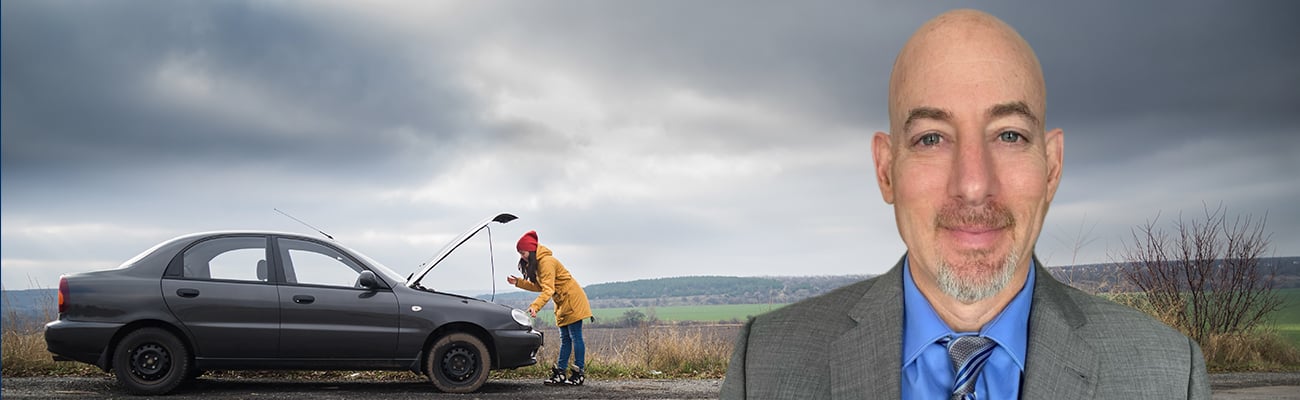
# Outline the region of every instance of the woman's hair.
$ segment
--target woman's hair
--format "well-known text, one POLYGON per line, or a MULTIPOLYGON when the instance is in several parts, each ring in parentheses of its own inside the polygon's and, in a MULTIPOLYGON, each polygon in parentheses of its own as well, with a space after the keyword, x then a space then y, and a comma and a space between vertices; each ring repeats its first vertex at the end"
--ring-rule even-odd
POLYGON ((521 258, 518 266, 519 270, 523 275, 524 279, 534 283, 539 283, 537 275, 538 267, 538 263, 536 251, 531 251, 526 259, 521 258))

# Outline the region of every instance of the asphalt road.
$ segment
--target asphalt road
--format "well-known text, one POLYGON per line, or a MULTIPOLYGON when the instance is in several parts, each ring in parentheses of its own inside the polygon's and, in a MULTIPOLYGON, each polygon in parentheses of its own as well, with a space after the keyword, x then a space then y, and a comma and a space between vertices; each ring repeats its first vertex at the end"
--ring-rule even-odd
MULTIPOLYGON (((590 380, 582 387, 545 387, 537 380, 489 380, 478 393, 462 395, 440 393, 427 382, 414 380, 397 382, 365 380, 307 381, 278 379, 222 378, 205 377, 180 388, 164 398, 171 400, 198 399, 374 399, 508 399, 515 400, 538 399, 693 399, 717 398, 721 380, 590 380)), ((22 377, 3 379, 2 398, 7 399, 93 398, 132 398, 129 394, 121 390, 110 377, 22 377)))
MULTIPOLYGON (((545 387, 536 380, 490 380, 478 394, 458 395, 439 393, 424 381, 326 380, 318 381, 254 378, 219 378, 205 377, 179 389, 166 398, 170 400, 201 399, 373 399, 505 399, 516 400, 539 399, 716 399, 722 380, 591 380, 581 387, 545 387)), ((110 377, 21 377, 3 379, 1 397, 8 399, 92 398, 130 398, 110 377)), ((1232 373, 1211 375, 1214 400, 1272 399, 1300 399, 1300 373, 1232 373)))

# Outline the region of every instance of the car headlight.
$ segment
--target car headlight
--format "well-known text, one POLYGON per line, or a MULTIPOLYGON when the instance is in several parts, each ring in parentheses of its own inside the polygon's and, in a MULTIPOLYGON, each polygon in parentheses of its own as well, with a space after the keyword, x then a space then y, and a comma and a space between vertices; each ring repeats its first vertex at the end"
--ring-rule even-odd
POLYGON ((527 312, 516 309, 512 309, 512 316, 517 323, 524 326, 528 327, 532 327, 532 322, 530 317, 527 312))

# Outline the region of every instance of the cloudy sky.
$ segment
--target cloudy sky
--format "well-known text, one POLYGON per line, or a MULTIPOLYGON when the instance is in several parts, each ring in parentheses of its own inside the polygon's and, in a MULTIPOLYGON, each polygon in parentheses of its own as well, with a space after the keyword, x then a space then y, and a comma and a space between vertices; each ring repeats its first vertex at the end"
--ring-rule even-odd
MULTIPOLYGON (((272 210, 283 209, 405 274, 470 224, 504 210, 522 219, 496 229, 498 275, 476 268, 442 270, 439 288, 476 294, 513 269, 512 242, 533 228, 584 284, 681 275, 826 275, 882 273, 903 253, 890 206, 883 203, 871 173, 870 136, 886 127, 887 78, 897 50, 918 26, 951 5, 854 2, 368 2, 108 1, 104 2, 4 0, 2 7, 2 280, 6 290, 56 286, 59 274, 113 267, 162 240, 196 231, 235 229, 310 230, 272 210)), ((1066 172, 1037 250, 1047 265, 1108 261, 1132 227, 1163 213, 1163 221, 1222 203, 1234 214, 1267 215, 1275 255, 1300 255, 1300 50, 1299 6, 1290 1, 1184 2, 1180 6, 1105 1, 1052 5, 997 1, 979 6, 1018 28, 1040 55, 1048 83, 1048 125, 1066 130, 1066 172)))

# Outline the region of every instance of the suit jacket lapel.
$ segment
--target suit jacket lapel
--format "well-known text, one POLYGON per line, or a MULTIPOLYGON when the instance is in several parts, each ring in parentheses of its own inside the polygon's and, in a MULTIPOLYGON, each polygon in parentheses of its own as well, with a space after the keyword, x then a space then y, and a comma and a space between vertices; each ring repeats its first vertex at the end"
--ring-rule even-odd
POLYGON ((1085 341, 1074 332, 1087 323, 1084 313, 1074 301, 1070 299, 1063 284, 1055 280, 1036 258, 1036 279, 1029 323, 1029 337, 1021 397, 1027 399, 1051 398, 1056 399, 1092 399, 1095 392, 1099 365, 1098 356, 1085 341))
POLYGON ((903 315, 902 282, 902 260, 894 268, 876 279, 847 315, 858 324, 849 329, 832 343, 832 353, 830 362, 832 398, 899 398, 901 379, 900 375, 903 315))

